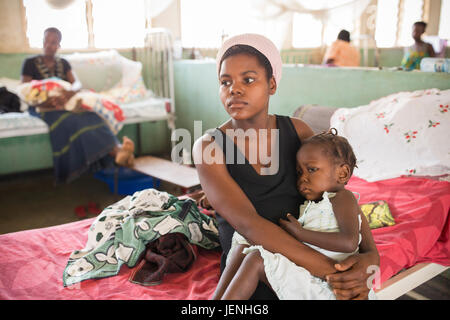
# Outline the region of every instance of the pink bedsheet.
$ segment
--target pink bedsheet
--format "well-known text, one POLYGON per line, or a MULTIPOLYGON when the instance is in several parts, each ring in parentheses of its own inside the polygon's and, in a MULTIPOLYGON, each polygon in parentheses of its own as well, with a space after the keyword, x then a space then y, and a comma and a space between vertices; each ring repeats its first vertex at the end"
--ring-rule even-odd
POLYGON ((381 283, 388 279, 403 269, 408 268, 420 262, 435 262, 446 266, 450 266, 450 242, 449 238, 450 232, 449 214, 450 204, 450 182, 419 178, 398 178, 369 183, 356 177, 352 177, 348 185, 348 189, 360 193, 361 197, 359 203, 361 204, 379 200, 386 200, 396 222, 393 226, 374 229, 372 233, 380 255, 381 283))
POLYGON ((99 299, 116 299, 181 300, 186 299, 193 300, 208 299, 216 287, 219 277, 219 268, 220 252, 207 250, 194 246, 197 251, 197 258, 190 270, 184 273, 166 275, 162 284, 147 287, 131 283, 127 280, 133 270, 124 265, 119 274, 113 277, 96 280, 89 280, 67 287, 63 287, 62 278, 63 271, 66 266, 68 258, 74 249, 84 248, 87 238, 87 232, 94 219, 89 219, 54 227, 12 233, 0 236, 0 299, 80 299, 84 300, 99 299))
MULTIPOLYGON (((87 239, 87 232, 94 219, 89 219, 73 223, 47 228, 0 235, 0 299, 181 299, 208 299, 215 289, 219 276, 219 261, 220 253, 199 248, 196 261, 189 271, 185 273, 167 275, 161 285, 145 287, 127 281, 132 269, 123 266, 118 276, 96 280, 88 280, 72 286, 64 288, 62 284, 62 274, 70 254, 73 250, 83 248, 87 239)), ((450 265, 450 227, 448 219, 450 204, 450 183, 416 178, 399 178, 370 183, 353 176, 347 188, 361 194, 360 204, 383 199, 387 201, 397 224, 393 226, 372 230, 381 258, 381 281, 383 282, 401 270, 420 262, 435 262, 445 265, 450 265)))

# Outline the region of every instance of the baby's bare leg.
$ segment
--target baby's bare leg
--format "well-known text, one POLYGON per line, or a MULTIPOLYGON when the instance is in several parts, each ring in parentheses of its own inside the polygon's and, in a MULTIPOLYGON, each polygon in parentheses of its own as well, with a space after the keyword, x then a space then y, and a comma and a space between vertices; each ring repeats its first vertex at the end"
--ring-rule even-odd
POLYGON ((264 262, 258 250, 254 250, 246 255, 239 268, 236 274, 231 281, 222 297, 223 300, 247 300, 251 297, 260 281, 262 281, 270 287, 270 285, 266 277, 264 267, 264 262))
POLYGON ((228 253, 231 255, 229 262, 226 266, 220 278, 219 282, 213 295, 211 299, 214 300, 220 300, 236 273, 245 257, 245 256, 242 252, 244 248, 248 247, 247 245, 238 245, 232 250, 228 253))

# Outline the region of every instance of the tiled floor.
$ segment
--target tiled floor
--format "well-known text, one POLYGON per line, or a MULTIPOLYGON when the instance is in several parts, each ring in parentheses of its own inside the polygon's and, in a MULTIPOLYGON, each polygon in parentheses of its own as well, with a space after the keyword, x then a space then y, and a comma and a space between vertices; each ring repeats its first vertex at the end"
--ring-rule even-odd
MULTIPOLYGON (((121 199, 124 196, 114 196, 105 183, 93 178, 92 174, 86 174, 70 184, 57 186, 53 186, 53 173, 51 169, 43 171, 4 177, 0 177, 0 201, 1 205, 0 214, 0 234, 45 227, 67 223, 79 220, 73 211, 77 206, 86 205, 90 202, 98 203, 101 209, 121 199)), ((439 275, 398 299, 404 300, 417 299, 450 300, 450 270, 439 275)), ((175 186, 162 183, 160 189, 179 196, 180 192, 175 186)))

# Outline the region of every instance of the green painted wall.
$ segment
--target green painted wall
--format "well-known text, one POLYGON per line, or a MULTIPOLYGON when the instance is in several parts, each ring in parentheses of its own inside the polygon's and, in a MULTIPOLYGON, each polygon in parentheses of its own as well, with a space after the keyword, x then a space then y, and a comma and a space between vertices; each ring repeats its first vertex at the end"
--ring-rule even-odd
POLYGON ((40 134, 38 135, 25 136, 0 139, 0 174, 14 173, 26 171, 50 168, 53 166, 52 153, 49 136, 48 134, 40 134))
MULTIPOLYGON (((20 72, 22 63, 25 57, 32 55, 31 53, 0 53, 0 77, 7 77, 15 79, 20 79, 20 72)), ((321 64, 321 56, 319 47, 314 49, 300 49, 282 50, 283 63, 321 64)), ((392 67, 399 66, 403 55, 403 48, 379 48, 379 60, 380 66, 389 68, 392 67)), ((202 50, 204 57, 216 58, 215 57, 217 50, 207 49, 202 50)), ((374 66, 374 49, 368 49, 368 66, 374 66)), ((119 51, 121 55, 127 58, 132 59, 133 54, 131 49, 124 49, 119 51)), ((183 53, 183 57, 188 59, 190 50, 186 49, 183 53)), ((446 58, 450 57, 450 47, 447 47, 446 52, 446 58)), ((361 48, 361 63, 364 63, 364 52, 361 48)), ((137 55, 142 54, 142 49, 137 49, 137 55)), ((69 54, 73 52, 64 52, 64 54, 69 54)))
POLYGON ((281 113, 290 114, 300 105, 309 103, 337 107, 353 107, 366 104, 373 100, 395 92, 404 91, 410 91, 429 88, 450 89, 450 73, 436 73, 414 72, 382 70, 363 68, 324 68, 285 66, 283 70, 283 78, 280 84, 279 89, 272 102, 281 113))
MULTIPOLYGON (((375 57, 375 49, 371 48, 367 49, 367 58, 364 49, 360 48, 360 54, 361 58, 360 62, 360 66, 376 67, 390 68, 400 66, 404 51, 404 48, 400 47, 395 47, 393 48, 378 48, 378 64, 376 64, 375 57)), ((285 49, 281 50, 281 55, 283 63, 290 64, 313 64, 317 65, 322 63, 324 52, 325 54, 325 49, 319 48, 305 48, 303 49, 285 49)), ((207 57, 215 59, 218 49, 198 49, 203 57, 207 57)), ((183 49, 183 59, 190 59, 191 49, 183 49)), ((446 47, 445 58, 450 58, 450 47, 446 47)))
MULTIPOLYGON (((41 134, 37 135, 25 136, 6 138, 0 138, 0 175, 50 168, 53 167, 52 151, 49 136, 48 134, 41 134)), ((138 147, 137 130, 137 125, 133 124, 125 125, 118 135, 119 141, 125 135, 135 141, 137 154, 167 154, 170 150, 170 134, 166 122, 162 121, 154 122, 141 123, 141 143, 138 147)))
MULTIPOLYGON (((342 68, 304 67, 293 65, 284 65, 282 79, 275 95, 271 97, 270 112, 286 115, 291 115, 297 107, 303 104, 316 104, 337 107, 353 107, 366 104, 373 100, 395 92, 416 90, 429 88, 450 89, 450 73, 436 73, 414 72, 356 68, 352 69, 342 68)), ((195 120, 202 120, 203 132, 207 129, 216 127, 225 121, 228 117, 220 101, 218 93, 219 88, 214 61, 206 62, 201 62, 193 60, 184 60, 175 62, 175 94, 177 121, 177 128, 187 128, 193 136, 193 126, 195 120)))
POLYGON ((16 53, 12 54, 0 53, 0 78, 5 77, 15 79, 20 79, 21 67, 23 62, 25 58, 33 54, 21 53, 16 53))
MULTIPOLYGON (((293 65, 284 65, 282 78, 276 94, 271 97, 270 112, 287 115, 291 115, 297 107, 303 104, 317 104, 336 107, 353 107, 366 104, 373 100, 389 94, 401 91, 409 91, 429 88, 450 89, 450 73, 434 73, 412 72, 357 68, 353 69, 316 67, 312 66, 304 67, 293 65)), ((193 143, 194 135, 194 120, 202 120, 202 133, 208 129, 216 127, 228 119, 219 98, 218 92, 219 88, 214 61, 179 60, 174 63, 175 84, 176 124, 178 128, 187 128, 191 133, 193 143)), ((0 139, 0 174, 47 168, 52 167, 51 151, 48 135, 37 135, 35 136, 0 139)), ((141 128, 141 154, 162 154, 170 151, 170 135, 165 122, 144 123, 141 128)), ((23 56, 13 55, 7 58, 4 53, 0 58, 0 77, 12 75, 13 70, 19 70, 23 56), (8 66, 3 65, 6 60, 11 64, 8 66)), ((137 131, 136 125, 126 125, 119 135, 125 134, 136 141, 137 131)))

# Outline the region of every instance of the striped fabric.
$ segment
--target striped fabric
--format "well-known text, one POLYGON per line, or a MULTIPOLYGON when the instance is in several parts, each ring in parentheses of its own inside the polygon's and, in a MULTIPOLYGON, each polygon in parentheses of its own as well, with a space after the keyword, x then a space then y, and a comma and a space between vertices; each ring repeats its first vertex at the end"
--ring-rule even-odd
POLYGON ((67 183, 72 181, 88 170, 95 171, 105 168, 113 164, 114 160, 109 154, 119 142, 106 123, 100 116, 93 112, 88 112, 74 113, 67 111, 53 111, 36 113, 34 109, 29 112, 45 121, 49 127, 49 131, 53 154, 53 160, 56 184, 67 183))

